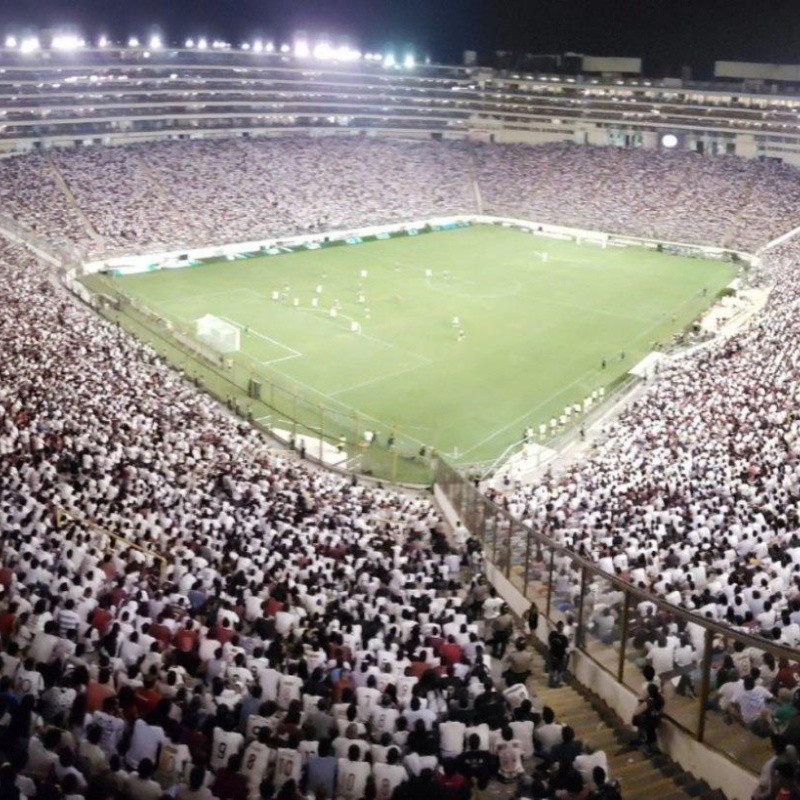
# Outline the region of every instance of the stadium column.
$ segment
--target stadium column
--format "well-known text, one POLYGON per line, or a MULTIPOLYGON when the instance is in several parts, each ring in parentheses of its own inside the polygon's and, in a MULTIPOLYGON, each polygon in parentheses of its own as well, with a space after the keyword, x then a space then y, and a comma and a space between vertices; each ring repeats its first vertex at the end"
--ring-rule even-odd
POLYGON ((621 623, 619 656, 618 661, 617 678, 618 682, 623 683, 624 672, 630 613, 631 609, 631 597, 630 593, 627 589, 624 593, 623 613, 621 623))
POLYGON ((526 529, 526 542, 524 560, 524 568, 522 588, 523 588, 523 596, 527 598, 528 594, 529 573, 531 552, 531 541, 533 534, 532 529, 526 529))
POLYGON ((554 567, 555 547, 550 547, 550 560, 548 570, 548 581, 547 586, 546 607, 545 618, 550 620, 550 615, 553 583, 554 571, 554 567))
POLYGON ((324 432, 324 407, 320 402, 319 407, 320 422, 319 425, 319 458, 322 463, 323 458, 324 454, 323 452, 324 432))
POLYGON ((508 533, 505 548, 505 576, 509 581, 511 580, 512 558, 512 538, 514 534, 514 523, 510 515, 503 513, 503 517, 505 522, 505 529, 508 533))
POLYGON ((704 741, 705 726, 707 702, 710 689, 711 677, 711 671, 713 652, 713 630, 708 626, 705 630, 704 648, 701 671, 701 685, 698 697, 698 712, 697 739, 700 743, 704 741))

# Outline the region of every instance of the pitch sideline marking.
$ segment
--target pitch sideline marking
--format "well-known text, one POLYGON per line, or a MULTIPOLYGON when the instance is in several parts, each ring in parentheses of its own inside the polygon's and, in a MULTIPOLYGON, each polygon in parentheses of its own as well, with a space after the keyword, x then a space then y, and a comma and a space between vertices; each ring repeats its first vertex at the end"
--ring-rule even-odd
POLYGON ((551 402, 557 397, 566 391, 582 381, 589 375, 596 373, 597 369, 591 369, 581 375, 569 384, 565 385, 535 406, 497 430, 467 450, 461 452, 460 456, 463 457, 487 443, 514 425, 520 423, 533 412, 551 402))

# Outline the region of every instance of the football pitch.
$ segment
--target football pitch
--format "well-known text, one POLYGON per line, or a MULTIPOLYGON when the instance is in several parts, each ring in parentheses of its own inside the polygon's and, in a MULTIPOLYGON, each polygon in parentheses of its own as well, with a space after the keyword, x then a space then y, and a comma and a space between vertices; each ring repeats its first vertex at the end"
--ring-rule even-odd
POLYGON ((424 444, 463 464, 491 461, 520 438, 526 425, 537 428, 598 389, 616 382, 658 343, 664 344, 696 318, 737 273, 730 263, 681 257, 637 248, 625 249, 547 239, 497 226, 476 227, 366 243, 214 263, 102 280, 185 331, 193 331, 195 320, 210 313, 241 329, 241 351, 233 356, 236 366, 262 382, 262 390, 291 395, 294 409, 305 409, 308 424, 359 439, 365 429, 378 432, 376 447, 385 447, 390 434, 410 452, 424 444))

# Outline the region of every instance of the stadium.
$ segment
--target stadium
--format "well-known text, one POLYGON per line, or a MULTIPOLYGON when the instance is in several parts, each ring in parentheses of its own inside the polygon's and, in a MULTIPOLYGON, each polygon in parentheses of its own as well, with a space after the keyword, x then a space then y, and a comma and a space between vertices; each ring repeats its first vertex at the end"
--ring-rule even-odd
POLYGON ((1 798, 244 800, 459 798, 790 798, 800 789, 800 564, 797 400, 800 196, 796 66, 718 61, 713 81, 644 77, 639 59, 586 57, 571 74, 429 63, 408 52, 367 52, 322 40, 169 43, 156 36, 116 42, 47 33, 8 36, 0 53, 0 744, 1 798))

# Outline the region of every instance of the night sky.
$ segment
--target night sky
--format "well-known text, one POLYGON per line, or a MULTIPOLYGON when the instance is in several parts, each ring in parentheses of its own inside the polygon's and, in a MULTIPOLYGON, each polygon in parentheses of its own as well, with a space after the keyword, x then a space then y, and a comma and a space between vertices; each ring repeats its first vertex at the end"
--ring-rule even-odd
POLYGON ((72 23, 91 37, 103 32, 119 38, 131 34, 145 35, 156 25, 168 40, 182 40, 188 35, 226 38, 234 43, 258 34, 283 40, 299 30, 336 36, 351 35, 362 50, 414 45, 417 54, 447 62, 460 61, 463 49, 477 49, 485 63, 496 49, 541 53, 581 52, 602 55, 642 56, 648 73, 674 73, 687 63, 703 73, 715 59, 755 60, 800 63, 800 0, 553 0, 127 0, 0 0, 0 32, 32 25, 42 29, 72 23))

